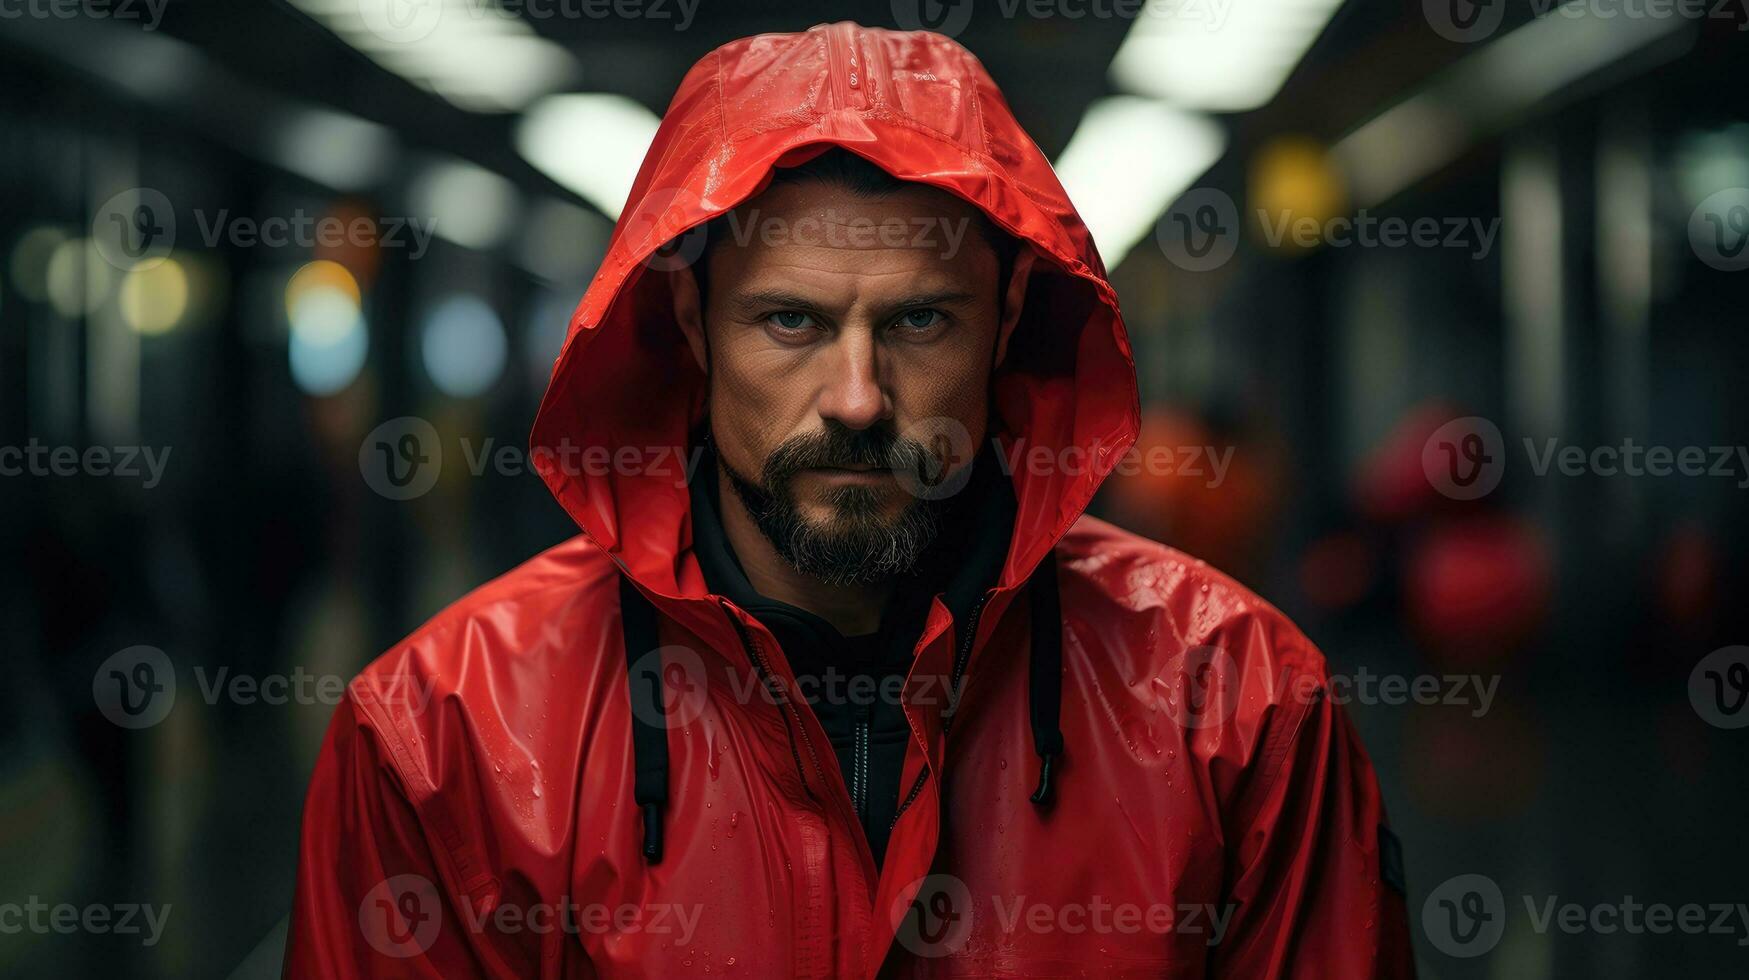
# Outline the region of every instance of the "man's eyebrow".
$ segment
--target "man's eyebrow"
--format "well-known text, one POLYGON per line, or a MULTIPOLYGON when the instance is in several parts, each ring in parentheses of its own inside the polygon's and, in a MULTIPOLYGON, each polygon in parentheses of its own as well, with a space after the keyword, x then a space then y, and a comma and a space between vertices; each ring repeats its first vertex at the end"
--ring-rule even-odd
POLYGON ((971 302, 977 299, 976 294, 970 292, 957 290, 945 290, 941 291, 915 294, 904 298, 888 305, 892 309, 942 305, 953 305, 971 302))
POLYGON ((730 294, 729 299, 735 306, 747 309, 786 308, 813 310, 818 309, 818 304, 813 300, 798 294, 778 289, 765 289, 745 292, 737 291, 730 294))
MULTIPOLYGON (((786 308, 806 310, 819 309, 819 303, 807 297, 780 289, 757 289, 746 292, 733 292, 729 298, 730 302, 741 308, 786 308)), ((976 294, 961 290, 948 289, 939 291, 915 293, 883 305, 888 309, 898 309, 939 305, 955 305, 973 301, 977 298, 976 294)))

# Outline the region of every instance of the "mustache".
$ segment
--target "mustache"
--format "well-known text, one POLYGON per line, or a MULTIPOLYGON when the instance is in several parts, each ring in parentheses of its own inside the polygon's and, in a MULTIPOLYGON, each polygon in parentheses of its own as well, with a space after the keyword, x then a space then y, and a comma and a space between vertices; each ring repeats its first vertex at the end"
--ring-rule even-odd
POLYGON ((819 468, 876 467, 903 472, 923 472, 937 463, 927 449, 917 441, 901 438, 891 427, 883 426, 859 430, 833 424, 821 431, 787 439, 771 452, 762 469, 767 486, 780 486, 796 473, 806 469, 819 468))

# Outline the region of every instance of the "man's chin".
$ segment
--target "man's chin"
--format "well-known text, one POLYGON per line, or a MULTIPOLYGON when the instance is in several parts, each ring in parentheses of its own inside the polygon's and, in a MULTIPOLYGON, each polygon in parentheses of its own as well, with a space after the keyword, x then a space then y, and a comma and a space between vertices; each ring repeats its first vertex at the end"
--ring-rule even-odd
POLYGON ((835 585, 866 584, 909 572, 935 534, 934 524, 915 502, 900 491, 899 499, 878 507, 848 507, 821 502, 801 503, 796 512, 801 533, 788 538, 789 547, 778 549, 799 570, 835 585))
POLYGON ((848 533, 858 529, 876 528, 888 531, 896 530, 904 519, 907 507, 915 504, 915 500, 893 486, 884 492, 872 492, 861 488, 847 491, 842 489, 820 493, 800 493, 796 495, 797 511, 802 520, 811 530, 821 533, 848 533))

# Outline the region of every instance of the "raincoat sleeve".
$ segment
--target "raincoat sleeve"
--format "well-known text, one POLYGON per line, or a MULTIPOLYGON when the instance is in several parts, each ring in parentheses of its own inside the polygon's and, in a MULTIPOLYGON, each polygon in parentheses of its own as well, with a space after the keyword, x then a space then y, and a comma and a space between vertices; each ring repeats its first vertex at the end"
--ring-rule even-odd
POLYGON ((408 796, 381 737, 350 694, 338 705, 318 758, 306 801, 284 976, 302 978, 473 977, 486 975, 457 925, 463 921, 451 899, 424 823, 408 796))
POLYGON ((1328 678, 1321 656, 1314 653, 1277 676, 1287 679, 1241 736, 1260 751, 1246 774, 1237 780, 1236 799, 1227 809, 1229 925, 1212 953, 1210 976, 1225 978, 1405 978, 1415 976, 1398 845, 1388 827, 1375 773, 1346 714, 1330 700, 1328 678))

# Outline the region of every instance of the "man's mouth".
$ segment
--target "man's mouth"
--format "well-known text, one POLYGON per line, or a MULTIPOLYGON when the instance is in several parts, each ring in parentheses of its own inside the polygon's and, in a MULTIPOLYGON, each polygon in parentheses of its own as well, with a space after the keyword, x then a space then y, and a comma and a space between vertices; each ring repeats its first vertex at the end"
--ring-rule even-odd
POLYGON ((890 471, 885 468, 872 464, 847 464, 843 465, 810 467, 807 471, 826 480, 840 482, 871 482, 879 479, 892 477, 890 471))

